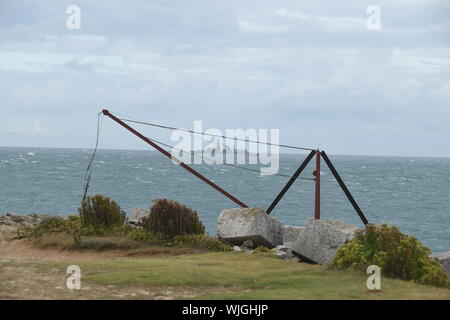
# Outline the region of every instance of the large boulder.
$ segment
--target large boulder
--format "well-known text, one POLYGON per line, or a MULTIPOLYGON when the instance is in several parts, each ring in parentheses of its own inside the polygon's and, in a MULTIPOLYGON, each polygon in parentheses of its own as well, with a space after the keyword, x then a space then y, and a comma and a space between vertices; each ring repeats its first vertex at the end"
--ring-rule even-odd
POLYGON ((433 255, 430 257, 438 258, 439 261, 444 271, 450 276, 450 251, 442 253, 433 255))
POLYGON ((283 243, 292 249, 293 253, 305 260, 313 263, 322 264, 328 263, 334 256, 337 250, 344 244, 352 239, 359 228, 355 226, 335 220, 323 220, 309 219, 305 225, 305 227, 297 241, 283 243))
POLYGON ((285 225, 283 229, 283 243, 292 242, 298 241, 305 227, 285 225))
POLYGON ((254 247, 263 245, 269 248, 273 248, 283 243, 283 226, 281 222, 275 218, 268 215, 263 209, 255 207, 256 208, 243 208, 229 209, 222 211, 218 218, 217 231, 217 237, 234 245, 242 245, 247 240, 251 240, 254 247))

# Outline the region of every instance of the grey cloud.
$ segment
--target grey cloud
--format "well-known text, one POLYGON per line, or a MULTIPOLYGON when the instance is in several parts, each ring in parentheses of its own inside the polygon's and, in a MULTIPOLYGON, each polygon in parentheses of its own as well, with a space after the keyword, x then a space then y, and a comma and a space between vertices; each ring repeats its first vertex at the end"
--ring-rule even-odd
MULTIPOLYGON (((120 113, 188 128, 194 120, 205 120, 207 126, 220 128, 253 127, 280 128, 283 142, 296 144, 300 141, 311 146, 326 146, 336 153, 408 154, 407 144, 421 144, 422 150, 412 150, 413 154, 450 155, 445 149, 437 153, 432 146, 450 139, 448 127, 450 92, 450 26, 448 1, 377 1, 382 10, 382 30, 370 31, 365 28, 366 8, 372 1, 348 0, 342 6, 323 1, 164 1, 76 1, 82 11, 82 30, 70 31, 65 26, 67 1, 50 0, 41 2, 0 0, 0 110, 4 116, 0 120, 0 143, 88 147, 92 144, 97 113, 105 107, 120 113)), ((102 147, 141 148, 141 144, 105 123, 105 137, 102 147)), ((163 139, 168 139, 161 133, 152 133, 163 139)))

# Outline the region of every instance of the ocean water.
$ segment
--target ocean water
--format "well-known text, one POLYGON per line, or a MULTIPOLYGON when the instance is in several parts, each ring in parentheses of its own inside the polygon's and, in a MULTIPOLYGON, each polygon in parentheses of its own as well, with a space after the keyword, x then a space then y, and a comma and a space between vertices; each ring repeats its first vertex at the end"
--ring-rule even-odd
MULTIPOLYGON (((436 253, 450 250, 450 158, 429 158, 342 156, 329 155, 335 166, 370 222, 399 225, 401 231, 414 235, 436 253)), ((110 196, 127 212, 136 207, 149 208, 153 199, 164 197, 178 201, 195 209, 211 234, 215 234, 217 218, 222 209, 236 207, 234 203, 160 154, 152 151, 99 150, 95 159, 90 190, 91 194, 100 193, 110 196)), ((76 213, 82 196, 83 180, 92 150, 70 149, 0 148, 0 214, 11 212, 28 214, 35 213, 47 213, 65 216, 76 213)), ((275 176, 261 176, 256 173, 225 166, 204 165, 193 165, 196 169, 249 206, 267 208, 285 184, 289 178, 275 176)), ((285 224, 302 225, 314 214, 314 181, 298 179, 272 213, 285 224)), ((361 226, 362 223, 324 163, 322 163, 322 219, 333 218, 361 226)), ((280 156, 280 173, 292 175, 307 154, 285 154, 280 156)), ((311 178, 314 167, 312 162, 301 175, 311 178)))

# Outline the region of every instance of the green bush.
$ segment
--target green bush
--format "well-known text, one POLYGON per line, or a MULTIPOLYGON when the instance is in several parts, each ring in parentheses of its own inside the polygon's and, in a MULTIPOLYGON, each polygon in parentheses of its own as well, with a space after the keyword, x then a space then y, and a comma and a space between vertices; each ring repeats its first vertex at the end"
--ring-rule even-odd
POLYGON ((81 223, 83 228, 94 233, 102 233, 103 230, 115 227, 122 227, 125 222, 125 213, 116 202, 105 196, 99 194, 94 196, 88 196, 85 201, 82 202, 81 208, 78 209, 81 219, 81 223))
POLYGON ((150 215, 142 220, 141 228, 124 224, 125 214, 115 202, 108 198, 101 195, 97 195, 93 197, 88 197, 79 210, 80 215, 70 216, 66 219, 59 217, 52 217, 43 221, 36 226, 20 230, 18 234, 19 238, 39 238, 39 245, 43 246, 67 239, 67 234, 72 235, 75 246, 70 247, 79 249, 92 248, 99 250, 119 248, 124 248, 124 243, 148 245, 189 248, 211 251, 231 251, 231 247, 214 238, 205 235, 205 228, 199 219, 197 213, 191 209, 174 201, 163 199, 157 199, 150 210, 150 215), (50 236, 41 238, 43 235, 50 236))
POLYGON ((432 251, 420 243, 415 237, 406 235, 400 232, 396 226, 390 226, 385 224, 377 226, 373 225, 368 225, 364 231, 358 233, 355 239, 344 245, 338 250, 334 258, 330 263, 331 267, 343 270, 366 272, 368 265, 376 265, 380 267, 383 275, 393 278, 398 278, 404 280, 413 280, 418 283, 443 287, 448 286, 448 276, 443 270, 438 260, 434 258, 428 258, 432 251))
POLYGON ((165 239, 171 239, 177 236, 193 234, 200 235, 205 234, 205 228, 199 219, 197 213, 191 209, 175 201, 164 199, 156 199, 153 206, 150 209, 150 214, 142 219, 142 228, 152 234, 165 239))

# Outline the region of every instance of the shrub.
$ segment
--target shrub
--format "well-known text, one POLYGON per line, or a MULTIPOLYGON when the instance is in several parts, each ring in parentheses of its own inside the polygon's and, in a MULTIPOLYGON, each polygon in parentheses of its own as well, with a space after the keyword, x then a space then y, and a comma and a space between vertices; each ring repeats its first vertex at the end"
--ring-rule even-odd
POLYGON ((150 209, 150 214, 142 219, 142 226, 144 230, 146 230, 152 234, 159 236, 165 239, 171 239, 179 235, 183 235, 194 234, 201 235, 205 234, 205 228, 199 219, 197 213, 191 209, 175 201, 164 199, 156 199, 153 206, 150 209))
POLYGON ((114 227, 120 227, 124 225, 126 213, 122 211, 119 205, 108 197, 101 195, 96 195, 94 196, 88 196, 86 200, 82 202, 81 208, 78 209, 81 219, 82 228, 93 229, 91 231, 95 233, 114 227))
POLYGON ((372 225, 368 225, 364 231, 358 233, 354 240, 342 246, 337 252, 334 258, 330 263, 331 267, 343 270, 366 272, 368 265, 376 265, 380 267, 383 275, 404 280, 413 280, 417 283, 445 287, 448 282, 448 276, 442 269, 438 260, 429 257, 431 250, 420 243, 415 237, 406 235, 400 232, 396 226, 389 226, 384 224, 379 226, 372 225))
POLYGON ((133 226, 127 225, 122 228, 122 235, 128 239, 134 241, 149 243, 156 244, 164 244, 165 242, 164 240, 159 238, 155 235, 152 234, 146 230, 142 228, 137 228, 133 226))

